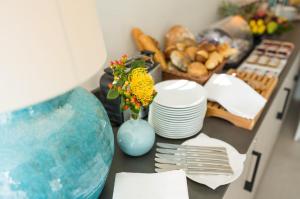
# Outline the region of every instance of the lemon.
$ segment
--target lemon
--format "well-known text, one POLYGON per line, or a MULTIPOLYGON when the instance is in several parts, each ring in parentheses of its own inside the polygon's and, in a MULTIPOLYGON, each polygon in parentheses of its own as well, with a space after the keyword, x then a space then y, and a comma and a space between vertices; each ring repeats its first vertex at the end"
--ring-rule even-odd
POLYGON ((260 18, 257 22, 258 26, 260 26, 264 25, 264 21, 261 19, 260 18))
POLYGON ((252 27, 252 32, 255 34, 259 33, 258 32, 258 27, 254 26, 256 27, 252 27))
POLYGON ((265 26, 260 26, 258 29, 258 34, 263 34, 265 32, 266 28, 265 26))
POLYGON ((256 26, 256 21, 255 20, 251 20, 249 24, 251 25, 249 26, 253 26, 251 27, 256 26))

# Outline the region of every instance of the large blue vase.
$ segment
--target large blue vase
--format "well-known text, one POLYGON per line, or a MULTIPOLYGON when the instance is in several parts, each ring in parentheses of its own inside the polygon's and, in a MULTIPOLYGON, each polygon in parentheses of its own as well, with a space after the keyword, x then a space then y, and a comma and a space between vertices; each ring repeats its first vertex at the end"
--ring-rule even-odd
POLYGON ((0 114, 0 198, 11 199, 80 199, 84 198, 93 199, 98 197, 102 190, 108 174, 112 160, 114 151, 114 140, 111 126, 106 113, 101 103, 89 92, 81 88, 76 88, 68 93, 43 103, 21 110, 14 112, 0 114))

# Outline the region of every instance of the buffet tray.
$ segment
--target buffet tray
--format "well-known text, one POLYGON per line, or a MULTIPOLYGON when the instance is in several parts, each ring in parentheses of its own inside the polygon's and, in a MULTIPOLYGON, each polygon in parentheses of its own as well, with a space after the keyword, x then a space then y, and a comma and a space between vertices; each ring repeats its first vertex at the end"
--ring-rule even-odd
MULTIPOLYGON (((261 75, 254 72, 248 72, 232 69, 227 72, 227 74, 234 75, 239 78, 246 82, 248 84, 267 100, 269 99, 275 88, 278 82, 278 78, 273 76, 265 75, 261 75)), ((206 117, 216 117, 224 119, 230 122, 236 126, 250 130, 252 130, 260 116, 262 111, 261 110, 254 119, 248 119, 240 117, 230 113, 218 103, 209 101, 208 103, 206 117)))
POLYGON ((171 69, 173 70, 164 70, 162 74, 162 79, 165 80, 180 79, 184 79, 194 81, 200 84, 205 84, 214 73, 218 73, 222 71, 224 67, 225 63, 226 65, 226 60, 225 60, 215 68, 214 69, 209 71, 208 75, 197 77, 192 76, 189 74, 185 72, 182 72, 174 68, 171 69))

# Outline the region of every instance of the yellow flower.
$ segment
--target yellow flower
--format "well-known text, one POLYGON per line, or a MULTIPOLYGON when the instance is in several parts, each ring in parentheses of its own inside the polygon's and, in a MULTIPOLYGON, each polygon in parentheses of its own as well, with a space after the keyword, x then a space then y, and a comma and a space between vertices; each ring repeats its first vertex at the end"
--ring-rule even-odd
POLYGON ((154 88, 154 82, 151 76, 147 73, 147 69, 145 68, 137 68, 133 70, 132 71, 129 76, 130 89, 132 94, 135 95, 139 102, 140 101, 141 102, 143 106, 147 106, 152 102, 154 93, 155 93, 154 88))

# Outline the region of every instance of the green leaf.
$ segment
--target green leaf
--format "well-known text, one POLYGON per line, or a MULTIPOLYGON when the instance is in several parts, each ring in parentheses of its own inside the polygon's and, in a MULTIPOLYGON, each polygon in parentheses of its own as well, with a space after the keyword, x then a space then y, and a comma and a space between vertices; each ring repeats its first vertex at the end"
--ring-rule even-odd
POLYGON ((110 89, 107 95, 107 99, 113 100, 114 99, 118 98, 119 96, 119 92, 118 91, 114 89, 110 89))
POLYGON ((134 61, 133 61, 130 66, 132 67, 130 68, 144 67, 145 67, 145 63, 146 64, 144 60, 139 59, 134 61))
POLYGON ((122 109, 125 104, 125 102, 124 97, 121 97, 120 110, 122 110, 122 109))

